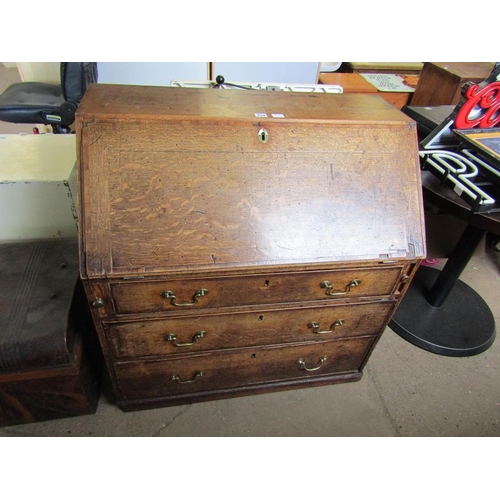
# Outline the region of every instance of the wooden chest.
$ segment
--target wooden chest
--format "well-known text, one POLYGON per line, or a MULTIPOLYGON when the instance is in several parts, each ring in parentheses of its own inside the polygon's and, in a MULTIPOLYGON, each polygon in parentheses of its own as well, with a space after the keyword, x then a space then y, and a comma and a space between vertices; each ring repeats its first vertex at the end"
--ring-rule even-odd
POLYGON ((99 397, 102 371, 102 360, 93 329, 92 320, 84 291, 78 276, 78 246, 76 238, 55 239, 48 239, 1 243, 0 251, 0 426, 16 425, 95 413, 99 397))
POLYGON ((425 251, 416 129, 413 122, 379 97, 355 95, 101 85, 91 85, 77 113, 81 273, 119 405, 126 410, 175 404, 359 379, 369 356, 404 293, 425 251))

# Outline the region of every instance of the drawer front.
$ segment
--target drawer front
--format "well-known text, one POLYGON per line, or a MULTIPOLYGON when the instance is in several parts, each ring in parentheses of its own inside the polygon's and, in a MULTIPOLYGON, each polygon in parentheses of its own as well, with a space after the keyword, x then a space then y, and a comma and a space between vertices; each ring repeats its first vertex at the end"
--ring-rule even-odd
POLYGON ((195 278, 164 281, 145 282, 111 283, 111 292, 116 314, 151 313, 158 313, 183 309, 198 309, 265 304, 287 303, 324 300, 330 302, 340 298, 388 296, 393 292, 401 272, 401 267, 392 267, 313 272, 218 278, 195 278))
POLYGON ((128 399, 150 398, 178 394, 212 390, 294 379, 312 378, 317 375, 321 376, 330 374, 359 371, 374 341, 375 337, 361 337, 353 339, 349 339, 287 347, 268 347, 254 350, 248 349, 230 352, 219 352, 196 355, 188 358, 180 358, 169 360, 120 363, 115 365, 118 384, 123 398, 128 399))
POLYGON ((107 341, 114 358, 130 358, 154 355, 187 354, 197 352, 233 348, 299 342, 318 341, 355 336, 378 335, 385 326, 389 315, 395 306, 395 301, 373 304, 348 305, 282 310, 264 310, 252 312, 228 314, 216 314, 200 316, 175 317, 162 320, 113 324, 107 325, 106 331, 107 341))

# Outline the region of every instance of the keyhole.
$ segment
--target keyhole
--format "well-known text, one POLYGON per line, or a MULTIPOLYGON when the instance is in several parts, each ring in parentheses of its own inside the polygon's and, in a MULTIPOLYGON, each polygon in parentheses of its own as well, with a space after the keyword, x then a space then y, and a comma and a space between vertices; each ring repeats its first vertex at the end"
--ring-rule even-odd
POLYGON ((260 142, 265 143, 268 141, 268 132, 263 128, 259 130, 258 137, 260 141, 260 142))

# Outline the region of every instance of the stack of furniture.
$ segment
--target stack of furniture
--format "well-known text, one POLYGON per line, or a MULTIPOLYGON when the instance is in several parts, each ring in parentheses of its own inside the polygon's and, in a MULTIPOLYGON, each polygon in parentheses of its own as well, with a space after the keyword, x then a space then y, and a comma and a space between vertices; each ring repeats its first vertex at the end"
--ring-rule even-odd
POLYGON ((345 93, 361 93, 375 95, 381 97, 398 109, 401 109, 412 101, 413 89, 416 87, 423 64, 418 62, 344 62, 336 72, 320 72, 318 78, 318 83, 322 84, 341 85, 345 93), (363 75, 370 76, 390 77, 402 76, 406 87, 401 90, 393 88, 389 91, 386 90, 382 91, 365 78, 363 75))
POLYGON ((72 197, 76 184, 75 160, 76 156, 75 135, 0 135, 0 161, 3 165, 0 188, 0 425, 16 425, 63 417, 76 416, 95 412, 99 395, 102 369, 102 356, 96 340, 89 309, 79 277, 77 236, 72 197))
MULTIPOLYGON (((463 86, 459 103, 439 125, 421 140, 421 156, 424 196, 428 205, 465 223, 465 228, 442 270, 425 267, 419 269, 406 297, 390 324, 391 328, 408 341, 431 352, 446 356, 465 357, 480 354, 492 345, 496 337, 495 320, 488 305, 477 292, 459 279, 479 245, 488 232, 494 242, 500 235, 500 163, 498 150, 499 98, 499 79, 500 68, 496 67, 484 80, 478 83, 469 82, 463 86)), ((408 111, 416 118, 420 117, 429 123, 426 114, 436 108, 412 106, 408 111)))
POLYGON ((412 92, 382 92, 364 78, 361 74, 355 73, 345 73, 334 72, 330 73, 320 73, 318 80, 319 84, 334 85, 340 85, 343 89, 343 93, 360 93, 375 96, 379 96, 398 109, 401 109, 411 101, 412 92))

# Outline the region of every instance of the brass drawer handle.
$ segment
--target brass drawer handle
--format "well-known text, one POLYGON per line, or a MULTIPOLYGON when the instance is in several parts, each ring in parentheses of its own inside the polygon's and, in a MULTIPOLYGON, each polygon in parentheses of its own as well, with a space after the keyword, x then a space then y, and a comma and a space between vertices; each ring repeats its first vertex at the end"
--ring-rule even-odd
POLYGON ((198 298, 206 295, 210 292, 206 289, 201 289, 196 291, 193 297, 193 301, 184 303, 176 303, 176 297, 175 293, 169 290, 160 292, 160 296, 165 299, 171 299, 171 304, 175 306, 181 307, 190 306, 194 305, 198 303, 198 298))
POLYGON ((305 363, 303 359, 303 358, 298 359, 298 364, 301 365, 302 368, 307 371, 315 371, 320 369, 323 365, 327 358, 326 356, 322 356, 319 361, 319 363, 317 366, 310 368, 306 367, 305 363))
POLYGON ((347 294, 353 287, 357 287, 361 284, 361 280, 356 278, 350 281, 345 288, 344 291, 334 290, 331 281, 324 281, 320 283, 320 288, 326 288, 326 295, 332 296, 343 295, 347 294))
POLYGON ((331 330, 319 330, 319 323, 314 321, 309 323, 307 326, 312 329, 313 329, 313 333, 318 334, 324 334, 333 333, 334 330, 336 326, 342 326, 346 320, 340 319, 331 324, 330 329, 331 330))
POLYGON ((181 384, 193 383, 194 382, 199 378, 203 376, 203 372, 199 371, 200 372, 196 372, 191 380, 180 380, 180 378, 177 374, 173 374, 171 378, 171 380, 177 382, 181 384))
POLYGON ((164 336, 164 340, 173 342, 174 345, 178 347, 190 346, 194 345, 197 341, 198 339, 202 338, 208 334, 204 331, 197 331, 194 335, 191 342, 183 343, 177 343, 177 337, 175 334, 171 333, 165 334, 164 336))

